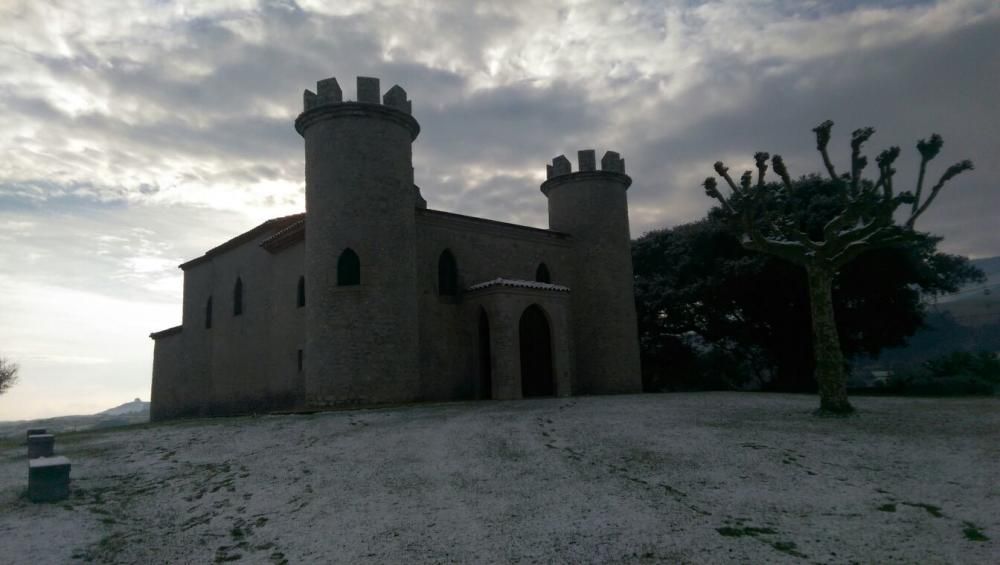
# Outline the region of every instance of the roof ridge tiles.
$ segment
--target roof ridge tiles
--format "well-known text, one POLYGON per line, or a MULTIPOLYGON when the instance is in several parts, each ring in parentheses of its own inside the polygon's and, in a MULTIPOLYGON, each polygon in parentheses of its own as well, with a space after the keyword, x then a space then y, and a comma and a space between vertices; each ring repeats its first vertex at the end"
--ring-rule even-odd
POLYGON ((519 279, 510 279, 500 277, 475 284, 468 287, 466 291, 474 291, 497 286, 517 288, 526 288, 540 290, 546 290, 558 292, 570 292, 570 288, 562 285, 519 279))

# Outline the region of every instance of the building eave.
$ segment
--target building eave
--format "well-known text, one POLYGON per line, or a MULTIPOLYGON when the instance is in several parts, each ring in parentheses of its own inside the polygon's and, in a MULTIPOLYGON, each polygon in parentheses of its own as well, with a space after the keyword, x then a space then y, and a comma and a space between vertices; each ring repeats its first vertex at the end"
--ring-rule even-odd
POLYGON ((300 220, 304 220, 305 214, 300 213, 291 215, 270 219, 252 229, 237 236, 227 241, 220 245, 210 249, 203 255, 188 261, 179 265, 180 269, 185 270, 209 260, 214 257, 248 242, 270 230, 279 231, 295 223, 300 220))

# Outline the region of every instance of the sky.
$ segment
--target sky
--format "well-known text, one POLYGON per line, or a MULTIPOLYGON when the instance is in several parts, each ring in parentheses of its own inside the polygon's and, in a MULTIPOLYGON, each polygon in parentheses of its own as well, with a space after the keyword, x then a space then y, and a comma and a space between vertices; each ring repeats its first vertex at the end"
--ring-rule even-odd
POLYGON ((325 77, 337 77, 348 99, 355 96, 355 76, 373 76, 407 90, 422 130, 414 146, 415 178, 431 208, 547 228, 546 200, 538 189, 551 158, 585 149, 620 151, 634 183, 628 192, 632 235, 701 219, 712 204, 699 185, 720 159, 737 172, 750 167, 755 150, 782 154, 793 176, 822 170, 811 129, 827 118, 835 122, 831 156, 845 169, 851 130, 870 125, 878 130, 868 146, 870 158, 889 145, 901 146, 896 186, 915 183, 918 139, 940 132, 946 144, 930 168, 933 178, 957 160, 972 159, 977 169, 954 179, 917 227, 943 236, 942 251, 976 257, 1000 256, 1000 230, 996 230, 1000 167, 1000 4, 992 0, 894 1, 889 2, 780 0, 588 2, 542 0, 466 2, 316 0, 175 2, 164 0, 1 0, 0 19, 0 354, 20 363, 20 381, 0 399, 0 421, 96 412, 137 398, 149 399, 153 345, 148 333, 180 324, 183 275, 177 265, 267 219, 304 210, 303 142, 293 128, 304 90, 325 77))

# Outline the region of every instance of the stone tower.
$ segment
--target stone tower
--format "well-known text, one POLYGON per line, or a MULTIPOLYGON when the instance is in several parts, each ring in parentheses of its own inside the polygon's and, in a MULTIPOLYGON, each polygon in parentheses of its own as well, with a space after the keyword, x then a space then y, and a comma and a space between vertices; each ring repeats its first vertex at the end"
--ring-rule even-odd
POLYGON ((572 262, 574 283, 571 294, 574 325, 574 342, 585 346, 576 348, 576 366, 575 392, 596 394, 641 392, 641 381, 626 191, 632 180, 624 171, 624 161, 616 152, 608 151, 601 160, 601 169, 597 170, 594 150, 578 151, 579 171, 574 173, 566 156, 557 156, 547 168, 547 179, 540 187, 548 199, 549 229, 572 234, 574 245, 572 262))
POLYGON ((295 128, 304 137, 307 221, 305 242, 306 338, 304 354, 305 400, 308 405, 365 404, 416 400, 419 392, 415 219, 416 193, 413 182, 412 143, 420 131, 405 91, 397 85, 381 96, 378 78, 357 77, 357 101, 345 101, 340 87, 334 77, 317 82, 317 92, 304 91, 304 109, 295 122, 295 128))

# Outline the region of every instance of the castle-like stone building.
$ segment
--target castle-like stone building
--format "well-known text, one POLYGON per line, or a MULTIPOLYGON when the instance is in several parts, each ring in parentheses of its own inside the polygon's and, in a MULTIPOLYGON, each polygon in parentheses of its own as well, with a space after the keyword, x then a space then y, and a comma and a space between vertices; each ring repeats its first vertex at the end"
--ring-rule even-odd
POLYGON ((305 143, 306 213, 269 220, 185 263, 182 325, 153 333, 152 419, 333 406, 459 399, 514 399, 532 396, 639 392, 641 386, 626 191, 631 181, 617 152, 606 152, 598 170, 594 150, 580 151, 577 173, 563 155, 554 159, 540 191, 548 198, 549 229, 540 229, 429 209, 413 179, 412 144, 420 131, 405 90, 395 85, 380 97, 379 79, 359 77, 356 101, 345 101, 335 78, 319 81, 316 93, 304 91, 304 110, 294 122, 305 143))

